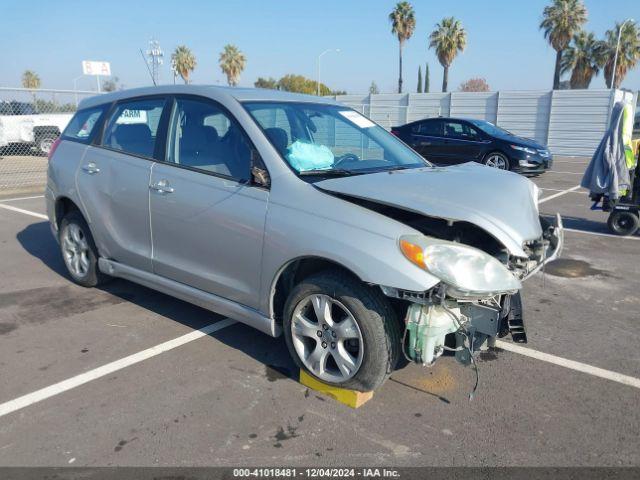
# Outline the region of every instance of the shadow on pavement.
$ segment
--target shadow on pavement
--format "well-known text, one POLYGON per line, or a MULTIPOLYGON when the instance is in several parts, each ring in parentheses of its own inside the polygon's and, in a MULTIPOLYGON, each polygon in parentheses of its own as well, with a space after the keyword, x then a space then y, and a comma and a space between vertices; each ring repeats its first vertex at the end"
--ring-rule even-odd
MULTIPOLYGON (((115 279, 97 289, 174 321, 194 329, 200 329, 224 317, 189 303, 122 279, 115 279)), ((210 335, 229 346, 241 351, 264 365, 264 375, 271 381, 287 377, 298 381, 298 371, 286 348, 283 338, 273 338, 243 324, 238 324, 210 335)), ((48 222, 40 222, 29 225, 17 234, 17 240, 27 253, 38 259, 51 270, 68 280, 69 284, 73 286, 59 251, 58 245, 51 232, 48 222)))

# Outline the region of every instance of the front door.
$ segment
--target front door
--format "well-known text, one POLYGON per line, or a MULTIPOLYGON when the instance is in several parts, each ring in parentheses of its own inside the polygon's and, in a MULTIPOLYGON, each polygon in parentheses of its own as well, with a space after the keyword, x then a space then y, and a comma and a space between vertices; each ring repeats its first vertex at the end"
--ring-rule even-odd
POLYGON ((166 162, 154 164, 149 185, 151 222, 153 241, 153 269, 156 274, 223 297, 257 309, 264 227, 269 196, 268 190, 249 184, 252 146, 245 134, 227 111, 211 100, 178 97, 174 102, 168 133, 166 162))
POLYGON ((476 160, 479 160, 485 144, 482 136, 477 130, 466 122, 458 121, 444 121, 444 140, 442 162, 446 164, 458 164, 476 160))

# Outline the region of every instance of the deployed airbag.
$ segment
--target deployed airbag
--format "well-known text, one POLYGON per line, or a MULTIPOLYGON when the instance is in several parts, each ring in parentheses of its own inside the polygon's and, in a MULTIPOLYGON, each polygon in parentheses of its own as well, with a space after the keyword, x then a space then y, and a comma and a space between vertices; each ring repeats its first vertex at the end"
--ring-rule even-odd
POLYGON ((291 166, 299 172, 311 170, 328 169, 332 167, 334 163, 334 156, 330 149, 323 145, 318 145, 299 141, 295 141, 288 149, 287 158, 291 166))

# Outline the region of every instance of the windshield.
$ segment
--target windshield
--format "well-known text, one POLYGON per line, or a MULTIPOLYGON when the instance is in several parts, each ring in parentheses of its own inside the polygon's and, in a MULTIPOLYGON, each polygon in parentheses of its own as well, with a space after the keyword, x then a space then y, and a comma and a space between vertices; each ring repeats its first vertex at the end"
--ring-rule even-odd
POLYGON ((293 169, 301 175, 344 175, 388 170, 429 166, 430 164, 391 134, 354 110, 342 106, 307 103, 281 102, 248 102, 243 105, 260 126, 269 140, 293 169))
POLYGON ((512 136, 512 133, 497 126, 489 122, 481 120, 470 120, 471 123, 476 126, 482 130, 486 133, 493 136, 503 136, 507 135, 512 136))

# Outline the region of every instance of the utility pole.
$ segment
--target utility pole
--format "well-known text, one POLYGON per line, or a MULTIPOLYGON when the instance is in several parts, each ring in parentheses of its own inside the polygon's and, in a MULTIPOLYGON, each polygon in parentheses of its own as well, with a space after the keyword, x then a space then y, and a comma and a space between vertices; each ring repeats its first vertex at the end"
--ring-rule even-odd
POLYGON ((147 61, 151 71, 152 80, 155 86, 159 83, 160 77, 160 68, 163 64, 164 53, 160 46, 159 42, 152 38, 149 42, 149 49, 146 51, 147 61))

